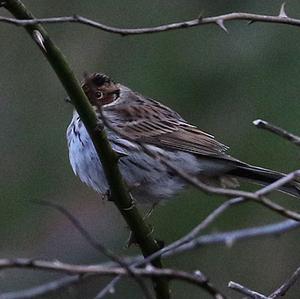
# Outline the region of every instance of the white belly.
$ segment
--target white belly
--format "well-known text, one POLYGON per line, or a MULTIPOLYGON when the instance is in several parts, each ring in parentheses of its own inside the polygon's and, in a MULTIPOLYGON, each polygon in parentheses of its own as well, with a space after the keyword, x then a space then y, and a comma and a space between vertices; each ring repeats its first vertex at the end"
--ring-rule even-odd
MULTIPOLYGON (((182 190, 186 184, 183 180, 158 161, 149 156, 142 151, 137 144, 123 139, 119 137, 113 132, 108 132, 108 136, 113 148, 116 152, 121 154, 119 161, 119 168, 122 175, 132 194, 137 201, 156 202, 163 198, 167 198, 182 190)), ((82 181, 101 194, 106 194, 109 189, 101 163, 96 152, 93 144, 84 126, 75 111, 72 121, 67 130, 67 136, 69 151, 69 157, 72 168, 75 174, 79 176, 82 181)), ((221 171, 214 164, 213 169, 210 161, 198 159, 194 154, 178 151, 166 151, 164 150, 172 164, 177 168, 191 175, 197 175, 201 173, 217 172, 221 171)), ((157 147, 151 146, 154 151, 163 151, 157 147)), ((225 168, 221 164, 219 168, 225 168)))

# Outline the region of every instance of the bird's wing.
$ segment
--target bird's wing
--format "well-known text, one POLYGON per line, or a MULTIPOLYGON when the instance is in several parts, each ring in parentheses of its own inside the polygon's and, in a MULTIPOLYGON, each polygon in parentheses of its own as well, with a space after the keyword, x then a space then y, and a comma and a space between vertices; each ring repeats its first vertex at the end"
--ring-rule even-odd
POLYGON ((151 99, 146 99, 140 95, 128 89, 118 102, 113 105, 109 105, 103 107, 103 114, 114 128, 124 136, 142 143, 155 145, 161 147, 163 146, 172 150, 178 150, 200 155, 209 156, 231 160, 236 160, 225 154, 226 146, 219 142, 211 135, 198 129, 197 127, 187 123, 179 114, 165 106, 151 99))

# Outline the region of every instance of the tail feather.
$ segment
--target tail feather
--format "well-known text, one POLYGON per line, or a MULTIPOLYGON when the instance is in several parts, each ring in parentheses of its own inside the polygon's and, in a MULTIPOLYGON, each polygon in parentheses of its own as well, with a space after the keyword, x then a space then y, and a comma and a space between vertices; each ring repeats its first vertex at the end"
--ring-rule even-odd
MULTIPOLYGON (((285 176, 285 174, 267 169, 262 168, 249 165, 241 165, 229 171, 227 174, 237 178, 247 179, 262 185, 268 185, 276 181, 285 176)), ((300 181, 293 180, 279 188, 279 191, 298 197, 300 197, 300 181)))

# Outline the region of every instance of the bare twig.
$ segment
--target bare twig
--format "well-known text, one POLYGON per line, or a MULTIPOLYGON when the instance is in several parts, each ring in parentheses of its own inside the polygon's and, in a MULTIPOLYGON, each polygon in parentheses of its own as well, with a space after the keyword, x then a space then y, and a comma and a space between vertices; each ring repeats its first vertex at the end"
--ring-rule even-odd
POLYGON ((237 291, 242 294, 246 295, 248 298, 257 299, 275 299, 285 295, 288 290, 292 287, 299 278, 300 276, 300 267, 296 269, 296 270, 278 289, 274 291, 271 295, 267 296, 264 295, 255 291, 249 289, 242 285, 235 282, 230 281, 228 285, 228 287, 237 291))
MULTIPOLYGON (((227 232, 204 235, 185 243, 180 239, 174 242, 168 246, 162 249, 155 254, 161 254, 162 258, 166 258, 172 256, 188 251, 193 250, 199 247, 206 245, 219 243, 229 245, 231 245, 235 242, 240 240, 264 236, 269 235, 279 235, 296 228, 300 227, 300 222, 292 220, 286 220, 281 222, 273 224, 262 226, 231 231, 227 232)), ((244 200, 238 200, 234 199, 224 203, 210 214, 202 223, 202 227, 208 226, 217 216, 222 214, 225 210, 231 206, 244 202, 244 200)), ((151 260, 152 256, 147 259, 135 262, 131 265, 138 266, 142 265, 148 262, 148 259, 151 260)), ((116 279, 111 282, 108 287, 102 290, 104 294, 119 281, 116 279)))
POLYGON ((300 137, 289 132, 264 120, 258 119, 252 122, 258 128, 264 129, 273 133, 295 144, 299 146, 300 144, 300 137))
POLYGON ((237 20, 243 20, 250 21, 250 23, 256 22, 273 23, 290 25, 300 27, 300 20, 295 18, 288 17, 284 11, 284 5, 281 5, 280 13, 276 16, 255 14, 249 13, 237 12, 211 17, 202 17, 190 20, 162 25, 153 27, 124 29, 106 25, 95 21, 80 15, 67 16, 47 18, 35 18, 30 20, 22 19, 17 19, 5 17, 0 17, 0 22, 10 23, 19 26, 26 26, 40 24, 70 23, 78 23, 102 30, 108 32, 124 36, 129 35, 133 35, 155 33, 168 31, 172 30, 183 29, 210 24, 214 24, 218 26, 223 30, 227 32, 227 29, 224 24, 225 22, 237 20))
POLYGON ((300 214, 294 211, 287 209, 284 207, 274 202, 267 198, 263 197, 255 201, 256 202, 281 215, 284 217, 296 220, 296 221, 300 221, 300 214))
POLYGON ((271 224, 263 226, 254 227, 231 231, 210 234, 201 236, 195 239, 172 250, 169 250, 163 257, 173 256, 188 251, 194 250, 200 247, 213 244, 223 244, 231 246, 238 241, 261 237, 276 235, 277 236, 282 234, 286 232, 300 227, 300 222, 292 220, 286 220, 278 223, 271 224))
POLYGON ((228 285, 228 287, 242 294, 247 296, 247 298, 258 299, 267 299, 269 298, 259 293, 249 289, 242 285, 232 281, 230 281, 228 285))
POLYGON ((293 286, 298 279, 299 279, 300 275, 300 267, 296 269, 296 270, 281 286, 269 296, 270 299, 274 299, 285 295, 288 290, 289 290, 291 286, 293 286))
POLYGON ((299 278, 300 276, 300 267, 296 269, 296 270, 278 289, 274 291, 271 295, 267 296, 264 295, 255 291, 249 289, 237 283, 230 281, 228 285, 228 287, 237 291, 242 294, 246 295, 248 298, 257 299, 275 299, 279 297, 284 296, 288 290, 292 287, 299 278))
POLYGON ((154 258, 157 256, 165 255, 166 254, 185 244, 189 243, 191 241, 196 237, 199 232, 203 230, 226 210, 230 207, 241 203, 245 201, 245 199, 238 198, 236 199, 228 200, 216 209, 211 213, 198 225, 191 231, 182 238, 172 243, 146 258, 142 261, 138 262, 138 265, 146 263, 148 263, 154 258))
MULTIPOLYGON (((168 251, 166 254, 162 255, 162 258, 166 258, 172 256, 191 250, 197 249, 199 247, 214 244, 219 244, 232 245, 239 241, 244 240, 265 236, 275 235, 277 236, 300 227, 300 222, 290 220, 286 220, 281 222, 273 224, 262 226, 231 231, 219 233, 215 233, 201 236, 196 239, 173 250, 168 251)), ((42 295, 49 292, 53 292, 58 290, 80 282, 78 276, 68 276, 61 279, 46 283, 39 286, 17 292, 11 292, 0 295, 0 299, 19 299, 24 297, 24 299, 31 298, 42 295)), ((113 279, 98 295, 97 299, 103 298, 103 297, 109 290, 115 286, 120 277, 118 276, 113 279)), ((136 257, 131 259, 125 258, 127 264, 132 264, 137 263, 140 259, 136 257)), ((116 265, 116 263, 107 263, 103 264, 107 267, 112 267, 116 265)), ((81 279, 85 279, 89 276, 81 276, 81 279)))
POLYGON ((111 251, 104 246, 99 242, 94 239, 91 235, 82 225, 76 217, 71 214, 68 210, 59 204, 44 200, 31 200, 31 202, 41 205, 53 208, 63 214, 72 224, 79 232, 92 247, 99 251, 107 257, 118 264, 122 267, 127 270, 129 274, 136 282, 140 287, 143 293, 147 299, 151 299, 153 298, 150 291, 149 291, 147 286, 141 278, 134 273, 131 269, 130 265, 129 265, 111 251))
POLYGON ((77 218, 73 215, 65 208, 59 204, 50 201, 44 200, 30 200, 32 203, 48 207, 50 207, 56 210, 66 217, 78 231, 83 238, 95 249, 110 259, 121 265, 120 262, 122 263, 122 261, 108 249, 99 242, 92 237, 90 233, 86 230, 77 218))
MULTIPOLYGON (((129 275, 127 270, 121 267, 107 267, 100 265, 76 265, 64 263, 57 261, 50 261, 26 259, 0 259, 0 270, 16 268, 27 269, 33 269, 42 271, 46 270, 56 272, 70 274, 91 274, 99 276, 117 276, 115 275, 125 276, 129 275)), ((178 270, 163 268, 156 268, 151 265, 149 265, 144 268, 134 268, 133 270, 135 274, 141 277, 152 278, 163 278, 169 280, 180 280, 192 284, 205 290, 216 298, 222 299, 226 297, 218 291, 208 282, 206 277, 198 270, 193 273, 190 273, 178 270)))
POLYGON ((112 290, 114 290, 115 286, 119 281, 121 278, 121 276, 116 276, 98 293, 94 299, 101 299, 105 297, 107 293, 108 294, 112 290))
MULTIPOLYGON (((258 227, 242 229, 229 232, 219 233, 214 234, 204 235, 187 243, 183 243, 184 239, 187 235, 183 238, 171 244, 155 254, 162 254, 163 259, 164 258, 178 254, 182 253, 188 250, 192 250, 198 247, 205 245, 219 243, 230 245, 239 240, 269 235, 278 235, 299 227, 300 227, 300 222, 292 220, 286 220, 281 222, 273 224, 258 227), (183 245, 177 245, 181 243, 183 245)), ((200 224, 200 228, 203 228, 209 225, 215 218, 222 214, 225 210, 231 206, 244 202, 244 199, 237 198, 228 201, 215 210, 200 224)), ((295 272, 288 284, 290 286, 295 282, 298 277, 299 273, 295 272)), ((143 260, 135 263, 136 266, 144 264, 144 262, 148 262, 152 258, 151 256, 143 260)))
POLYGON ((11 292, 0 294, 0 299, 32 299, 41 296, 45 294, 49 294, 58 290, 60 290, 76 284, 82 281, 83 277, 86 277, 82 275, 74 275, 72 276, 66 276, 60 279, 55 280, 36 287, 31 288, 24 290, 13 292, 11 292))

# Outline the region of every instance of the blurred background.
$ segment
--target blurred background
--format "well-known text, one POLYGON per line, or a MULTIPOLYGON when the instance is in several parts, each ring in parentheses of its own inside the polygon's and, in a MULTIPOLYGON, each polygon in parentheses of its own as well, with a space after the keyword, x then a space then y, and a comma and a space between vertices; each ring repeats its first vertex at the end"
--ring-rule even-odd
MULTIPOLYGON (((220 141, 230 146, 230 154, 249 163, 286 172, 300 168, 300 152, 298 148, 274 135, 255 128, 251 122, 258 118, 265 119, 299 135, 300 91, 300 28, 274 24, 255 23, 249 26, 246 21, 226 22, 229 35, 214 25, 150 35, 122 37, 77 24, 59 24, 46 26, 52 38, 65 54, 79 79, 84 72, 100 71, 110 75, 114 80, 172 107, 188 120, 216 137, 220 141)), ((73 174, 69 164, 65 133, 72 114, 72 106, 64 102, 66 93, 40 51, 20 27, 0 23, 0 116, 2 130, 0 136, 0 258, 28 257, 59 260, 71 263, 98 263, 106 260, 89 245, 63 216, 52 209, 33 204, 28 200, 43 199, 59 203, 70 210, 97 239, 117 254, 132 255, 139 253, 137 248, 126 249, 125 244, 129 232, 113 203, 101 201, 98 195, 80 182, 73 174)), ((267 295, 300 265, 300 244, 299 229, 283 236, 244 241, 230 246, 211 246, 166 260, 166 266, 192 271, 200 269, 231 298, 241 298, 227 288, 228 281, 234 280, 267 295)), ((168 1, 74 0, 64 1, 28 0, 24 2, 38 18, 79 14, 109 25, 123 27, 136 27, 151 26, 195 18, 201 13, 205 16, 222 14, 238 11, 277 15, 282 1, 195 1, 168 1)), ((190 188, 167 203, 156 208, 149 221, 154 227, 156 237, 169 243, 184 235, 197 224, 210 212, 225 200, 220 197, 209 196, 190 188)), ((280 221, 281 217, 255 204, 248 204, 229 210, 206 232, 214 232, 280 221)), ((19 270, 2 271, 0 278, 0 293, 22 289, 61 277, 61 275, 19 270)), ((89 282, 80 288, 75 287, 41 298, 91 298, 110 280, 101 278, 89 282)), ((189 285, 177 282, 172 284, 173 298, 211 298, 202 291, 189 285)), ((108 298, 141 298, 141 293, 133 281, 123 280, 108 298)), ((289 16, 300 18, 300 2, 286 0, 286 10, 289 16)), ((292 209, 299 210, 299 201, 275 193, 274 198, 292 209)), ((287 293, 287 298, 299 298, 300 282, 287 293)), ((7 12, 2 8, 0 14, 6 16, 7 12)))

